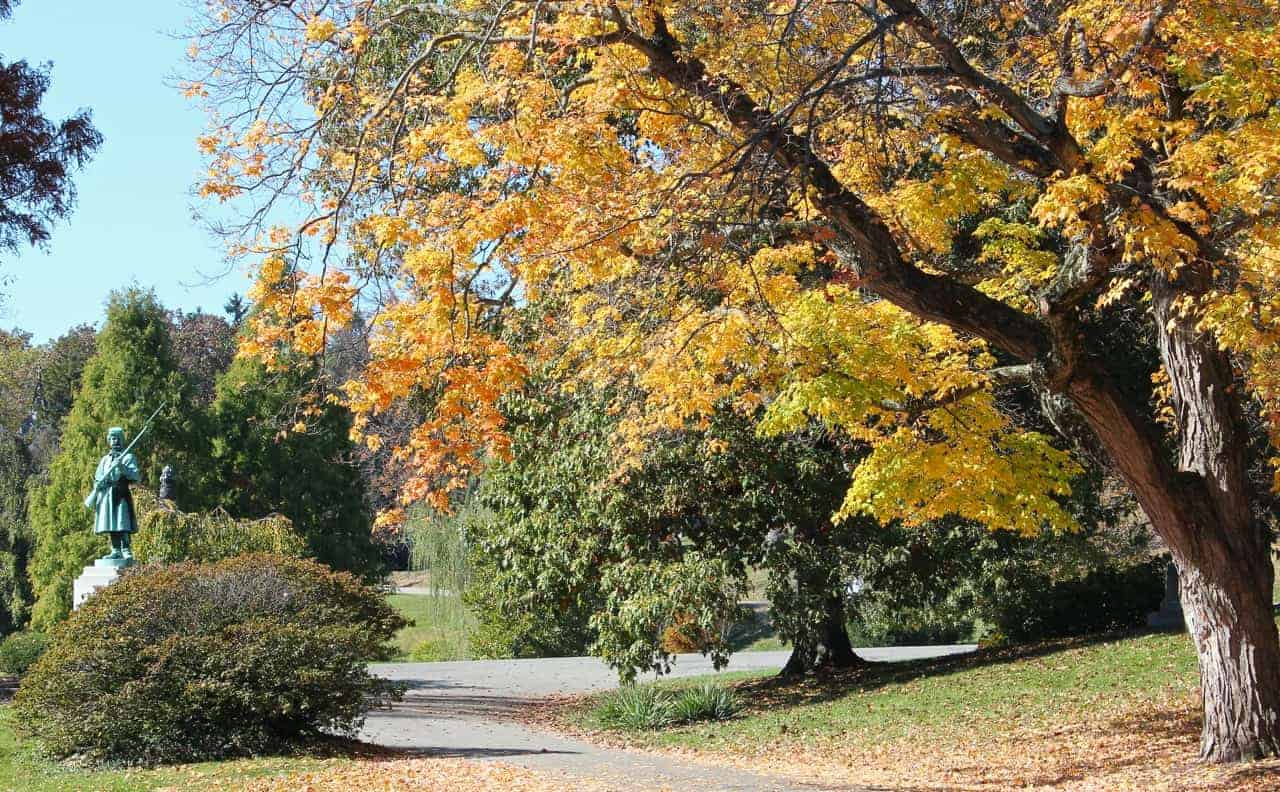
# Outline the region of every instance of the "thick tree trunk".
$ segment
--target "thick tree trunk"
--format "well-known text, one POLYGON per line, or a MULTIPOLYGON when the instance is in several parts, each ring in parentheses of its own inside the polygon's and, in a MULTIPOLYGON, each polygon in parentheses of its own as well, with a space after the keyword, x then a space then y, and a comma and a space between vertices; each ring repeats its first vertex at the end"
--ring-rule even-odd
POLYGON ((1170 381, 1177 428, 1177 462, 1170 461, 1159 434, 1093 365, 1068 380, 1066 393, 1078 407, 1129 484, 1154 529, 1169 546, 1179 570, 1183 608, 1198 655, 1204 704, 1201 757, 1216 762, 1280 754, 1280 646, 1271 605, 1273 574, 1267 530, 1253 517, 1245 465, 1246 434, 1239 414, 1229 361, 1213 342, 1196 329, 1194 316, 1175 309, 1175 287, 1159 278, 1152 288, 1155 319, 1162 360, 1170 381))
MULTIPOLYGON (((1182 499, 1204 497, 1201 503, 1185 505, 1199 517, 1178 545, 1170 544, 1179 567, 1184 612, 1198 653, 1205 713, 1200 753, 1204 759, 1226 761, 1280 754, 1280 645, 1271 604, 1274 577, 1268 531, 1253 517, 1247 473, 1247 430, 1242 419, 1229 359, 1195 324, 1195 317, 1177 307, 1178 288, 1160 276, 1151 289, 1162 361, 1169 377, 1178 430, 1178 469, 1197 477, 1198 488, 1178 492, 1182 499)), ((1208 287, 1208 272, 1192 270, 1182 276, 1181 288, 1199 292, 1208 287)))
MULTIPOLYGON (((1074 396, 1137 495, 1152 526, 1170 547, 1179 572, 1182 603, 1190 634, 1197 648, 1205 713, 1202 738, 1202 759, 1228 761, 1280 754, 1280 646, 1271 605, 1273 577, 1266 531, 1251 519, 1241 491, 1213 493, 1212 477, 1178 472, 1160 455, 1157 443, 1138 442, 1131 423, 1120 418, 1124 399, 1093 382, 1085 387, 1073 382, 1074 396), (1226 507, 1231 494, 1243 499, 1246 509, 1226 507)), ((1243 488, 1243 476, 1233 480, 1232 487, 1243 488)))
POLYGON ((1189 630, 1198 652, 1204 712, 1201 746, 1201 758, 1212 761, 1230 761, 1280 755, 1280 650, 1271 602, 1271 576, 1266 549, 1257 557, 1266 563, 1243 565, 1224 558, 1198 564, 1198 568, 1179 561, 1181 599, 1189 630))
POLYGON ((853 668, 868 663, 854 652, 846 627, 846 612, 841 597, 832 597, 827 600, 825 617, 814 640, 796 643, 788 660, 780 672, 780 676, 798 676, 821 670, 853 668))

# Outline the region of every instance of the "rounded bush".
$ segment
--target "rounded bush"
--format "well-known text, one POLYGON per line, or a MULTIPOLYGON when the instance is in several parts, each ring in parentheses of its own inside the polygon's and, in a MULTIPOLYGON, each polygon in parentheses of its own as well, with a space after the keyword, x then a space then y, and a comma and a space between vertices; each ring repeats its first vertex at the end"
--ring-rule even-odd
POLYGON ((690 688, 681 690, 675 697, 673 704, 675 719, 679 722, 689 723, 712 720, 725 720, 731 718, 742 709, 742 701, 733 689, 709 682, 690 688))
POLYGON ((595 713, 597 720, 607 728, 627 730, 649 730, 662 728, 675 722, 676 716, 672 699, 668 692, 651 685, 632 685, 624 686, 604 696, 595 713))
POLYGON ((458 659, 454 647, 444 640, 437 638, 429 638, 417 644, 409 654, 412 661, 417 662, 438 662, 458 659))
POLYGON ((365 663, 389 656, 389 640, 406 622, 379 593, 350 576, 311 561, 276 555, 245 555, 205 565, 191 563, 135 569, 96 594, 51 634, 51 646, 24 678, 13 703, 18 726, 25 735, 35 737, 56 757, 78 755, 93 763, 147 764, 202 760, 295 750, 328 735, 354 735, 368 710, 398 695, 397 688, 370 675, 365 663))
POLYGON ((1166 559, 1157 557, 1144 562, 1127 566, 1115 565, 1094 570, 1083 578, 1021 588, 1017 596, 1008 596, 998 601, 994 620, 997 632, 1012 642, 1025 642, 1057 637, 1135 628, 1145 625, 1147 615, 1158 609, 1163 596, 1166 559))
POLYGON ((23 676, 45 651, 48 639, 44 633, 35 631, 24 631, 11 634, 0 643, 0 673, 23 676))

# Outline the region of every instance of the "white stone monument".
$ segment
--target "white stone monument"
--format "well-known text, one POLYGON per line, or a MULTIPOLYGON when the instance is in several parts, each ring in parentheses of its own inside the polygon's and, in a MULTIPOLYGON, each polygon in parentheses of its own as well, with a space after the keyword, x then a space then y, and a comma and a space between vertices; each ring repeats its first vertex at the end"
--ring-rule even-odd
POLYGON ((100 558, 92 565, 84 567, 82 574, 73 583, 73 610, 78 609, 89 596, 99 589, 108 585, 116 580, 120 573, 121 565, 114 563, 117 559, 100 558))

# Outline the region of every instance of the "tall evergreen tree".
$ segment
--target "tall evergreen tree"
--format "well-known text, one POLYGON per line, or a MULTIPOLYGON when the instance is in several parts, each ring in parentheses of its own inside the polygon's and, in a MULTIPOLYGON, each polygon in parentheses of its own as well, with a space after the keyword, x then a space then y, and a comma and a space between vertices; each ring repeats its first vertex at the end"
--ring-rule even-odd
POLYGON ((22 627, 31 607, 31 591, 27 572, 32 539, 27 517, 27 496, 31 481, 43 473, 56 449, 61 423, 70 408, 74 388, 78 386, 80 375, 93 346, 95 330, 82 325, 47 345, 31 346, 29 333, 0 331, 0 635, 22 627))
POLYGON ((0 635, 18 629, 25 621, 31 604, 31 595, 27 572, 31 538, 26 519, 27 482, 32 470, 33 464, 26 445, 20 438, 5 432, 0 436, 0 635))
POLYGON ((38 348, 39 355, 34 364, 36 369, 31 393, 26 395, 23 404, 30 409, 20 431, 31 457, 33 475, 44 473, 57 451, 63 423, 70 412, 76 394, 79 389, 84 368, 95 349, 97 332, 92 325, 83 324, 72 328, 58 338, 38 348))
POLYGON ((0 432, 7 434, 17 434, 22 431, 33 411, 33 395, 38 377, 40 350, 30 344, 30 334, 16 329, 12 332, 0 330, 0 432))
POLYGON ((70 609, 72 582, 86 564, 104 551, 103 542, 91 532, 92 515, 83 505, 97 460, 104 454, 106 430, 112 426, 121 426, 131 440, 149 415, 162 402, 166 404, 145 440, 136 449, 147 487, 156 480, 164 463, 194 470, 202 455, 196 447, 201 436, 199 412, 192 408, 190 386, 179 371, 172 350, 166 313, 152 292, 134 289, 113 293, 108 302, 106 322, 100 334, 93 357, 86 364, 78 393, 63 428, 59 451, 51 463, 47 479, 33 487, 28 509, 36 546, 29 571, 36 601, 31 614, 33 627, 46 628, 66 616, 70 609))
POLYGON ((224 304, 223 311, 227 316, 227 320, 234 331, 239 331, 250 310, 250 305, 239 293, 233 293, 224 304))
POLYGON ((217 483, 211 501, 239 517, 260 517, 275 511, 287 516, 304 535, 314 556, 332 567, 347 570, 371 579, 382 573, 381 555, 371 536, 372 519, 363 478, 355 462, 355 449, 349 438, 351 419, 348 410, 315 398, 318 367, 301 359, 284 369, 268 371, 257 360, 237 359, 220 379, 212 409, 213 433, 212 451, 217 483))

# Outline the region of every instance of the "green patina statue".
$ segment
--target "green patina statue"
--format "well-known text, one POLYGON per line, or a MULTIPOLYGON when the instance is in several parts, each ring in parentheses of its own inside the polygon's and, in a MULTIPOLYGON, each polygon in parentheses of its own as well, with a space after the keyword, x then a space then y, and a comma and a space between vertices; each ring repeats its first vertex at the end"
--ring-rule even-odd
POLYGON ((124 430, 119 427, 109 428, 107 436, 110 451, 100 459, 96 469, 93 489, 85 499, 84 505, 95 512, 94 534, 108 534, 110 538, 111 552, 97 561, 97 566, 127 566, 132 562, 131 535, 137 528, 137 521, 129 484, 141 480, 137 461, 131 450, 148 430, 151 424, 168 402, 164 402, 151 415, 129 445, 124 446, 124 430))
POLYGON ((129 484, 141 480, 136 458, 124 444, 124 431, 118 427, 112 427, 107 436, 110 450, 99 462, 95 473, 94 488, 84 504, 95 511, 94 533, 110 535, 111 552, 101 560, 116 562, 121 566, 128 565, 133 559, 130 536, 138 527, 129 484))

